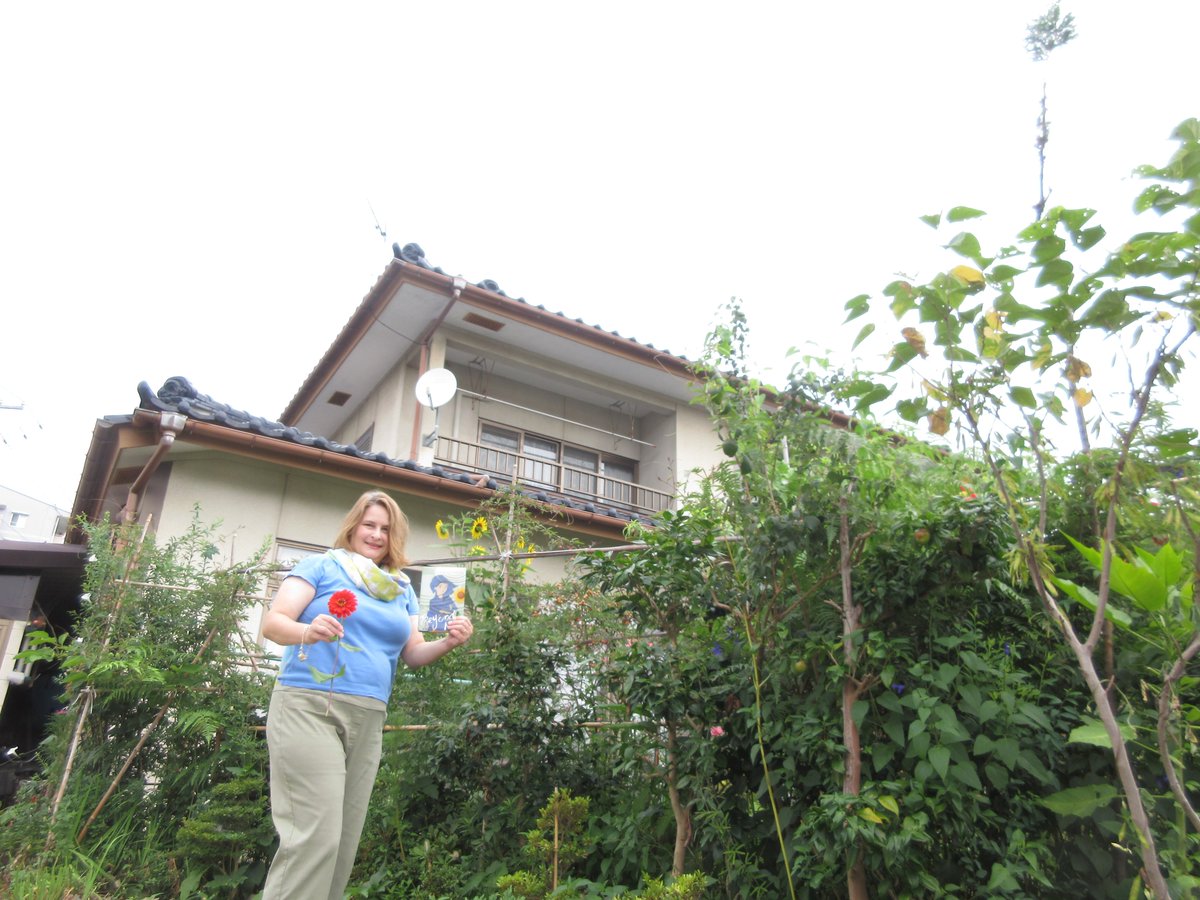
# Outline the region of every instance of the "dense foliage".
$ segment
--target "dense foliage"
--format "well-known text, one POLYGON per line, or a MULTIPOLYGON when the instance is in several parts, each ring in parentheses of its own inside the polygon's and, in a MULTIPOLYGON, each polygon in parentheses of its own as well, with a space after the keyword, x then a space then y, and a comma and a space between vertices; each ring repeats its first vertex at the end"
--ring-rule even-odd
POLYGON ((273 836, 265 810, 266 750, 259 731, 266 702, 267 678, 256 674, 240 626, 259 575, 252 565, 220 570, 216 530, 196 524, 184 536, 159 546, 143 531, 100 524, 87 530, 93 558, 87 569, 83 610, 72 642, 46 636, 33 656, 61 660, 67 705, 39 752, 46 766, 42 778, 25 784, 15 804, 0 815, 0 851, 8 861, 9 895, 52 898, 92 890, 107 896, 174 895, 204 880, 215 894, 259 881, 273 836))
MULTIPOLYGON (((1199 317, 1200 124, 1180 126, 1180 154, 1150 177, 1141 206, 1173 218, 1174 227, 1135 235, 1089 271, 1080 258, 1105 237, 1086 210, 1051 209, 1011 247, 987 255, 971 233, 954 234, 945 246, 966 260, 920 285, 899 280, 883 289, 887 328, 901 327, 885 373, 847 373, 801 359, 785 386, 758 385, 745 362, 746 323, 735 305, 710 341, 701 397, 727 456, 672 513, 630 531, 630 548, 579 554, 572 577, 555 586, 530 582, 530 554, 560 546, 554 529, 513 495, 436 529, 472 572, 468 601, 478 629, 469 649, 399 678, 352 894, 367 897, 1015 897, 1184 895, 1200 886, 1195 657, 1200 651, 1194 591, 1200 547, 1200 448, 1191 423, 1172 423, 1168 403, 1199 317), (1112 350, 1129 363, 1132 401, 1102 403, 1087 359, 1112 350), (870 412, 884 408, 938 436, 961 431, 958 453, 880 427, 870 412), (1052 437, 1060 420, 1080 446, 1052 437)), ((134 535, 93 530, 88 605, 74 644, 49 640, 38 652, 62 659, 70 705, 43 749, 46 770, 0 818, 5 890, 15 896, 252 896, 272 842, 264 805, 265 756, 257 728, 266 686, 242 654, 236 628, 259 573, 217 570, 212 535, 201 528, 161 548, 134 535)), ((851 318, 874 315, 881 301, 862 294, 847 305, 851 318)), ((980 214, 961 206, 929 224, 951 226, 980 214)))

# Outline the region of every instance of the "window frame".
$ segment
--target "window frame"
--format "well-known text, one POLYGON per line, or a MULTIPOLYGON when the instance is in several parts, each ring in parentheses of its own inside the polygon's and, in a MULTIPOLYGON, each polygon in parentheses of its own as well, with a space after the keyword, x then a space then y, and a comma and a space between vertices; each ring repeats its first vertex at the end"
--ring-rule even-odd
POLYGON ((480 468, 507 478, 517 477, 524 484, 534 487, 542 487, 565 495, 596 502, 608 502, 633 507, 634 501, 632 486, 637 486, 638 461, 592 447, 547 436, 539 433, 489 420, 480 419, 478 435, 480 468), (485 454, 498 458, 507 456, 516 459, 524 471, 541 462, 558 470, 559 477, 556 482, 529 476, 526 471, 516 473, 517 465, 507 469, 485 462, 485 454), (556 458, 552 460, 541 454, 529 454, 526 450, 526 442, 528 438, 558 447, 556 458), (630 472, 631 478, 618 478, 620 494, 616 496, 611 493, 613 480, 605 477, 608 465, 620 466, 630 472), (592 457, 595 461, 595 468, 591 470, 566 459, 571 450, 592 457), (516 448, 489 443, 486 439, 487 431, 515 439, 516 448), (578 481, 582 478, 590 478, 591 490, 585 489, 578 481), (576 484, 569 483, 573 475, 576 484))

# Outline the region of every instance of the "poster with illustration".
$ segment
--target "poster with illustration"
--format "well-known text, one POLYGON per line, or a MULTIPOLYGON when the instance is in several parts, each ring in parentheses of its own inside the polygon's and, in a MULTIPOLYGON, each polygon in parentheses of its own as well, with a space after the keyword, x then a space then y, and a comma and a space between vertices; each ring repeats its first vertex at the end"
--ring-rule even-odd
POLYGON ((447 631, 450 619, 463 613, 466 596, 466 568, 461 566, 426 567, 422 573, 418 594, 421 612, 419 618, 420 630, 424 632, 443 633, 447 631))

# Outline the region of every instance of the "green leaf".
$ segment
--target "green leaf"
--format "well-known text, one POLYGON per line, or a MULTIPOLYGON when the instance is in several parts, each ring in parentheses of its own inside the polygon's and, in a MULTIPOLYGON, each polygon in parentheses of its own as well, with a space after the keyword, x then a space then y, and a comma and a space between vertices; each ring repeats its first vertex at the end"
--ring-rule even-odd
POLYGON ((945 357, 949 360, 963 362, 978 362, 979 358, 974 354, 960 346, 951 346, 946 348, 945 353, 945 357))
MULTIPOLYGON (((1091 590, 1084 586, 1076 584, 1068 580, 1051 576, 1050 580, 1070 597, 1094 612, 1098 608, 1099 598, 1091 590)), ((1125 611, 1115 606, 1110 598, 1105 608, 1105 618, 1125 630, 1129 630, 1132 625, 1132 617, 1125 611)))
POLYGON ((1124 292, 1119 290, 1109 290, 1102 293, 1089 308, 1080 321, 1089 325, 1097 325, 1111 330, 1115 330, 1132 320, 1129 305, 1124 292))
MULTIPOLYGON (((1168 585, 1160 579, 1146 564, 1141 562, 1131 563, 1122 559, 1114 554, 1111 565, 1111 588, 1132 600, 1141 608, 1150 612, 1155 612, 1165 608, 1168 596, 1168 585)), ((1100 552, 1086 546, 1067 535, 1067 538, 1076 548, 1098 571, 1102 571, 1102 557, 1100 552)))
POLYGON ((1066 246, 1065 242, 1061 237, 1052 234, 1041 238, 1035 242, 1031 255, 1036 263, 1047 263, 1060 257, 1066 246))
POLYGON ((961 255, 979 263, 982 258, 981 248, 978 239, 972 234, 968 232, 963 232, 953 237, 946 247, 961 255))
POLYGON ((1073 276, 1074 266, 1066 260, 1056 259, 1041 265, 1041 271, 1035 283, 1039 287, 1048 285, 1060 287, 1064 291, 1068 289, 1073 276))
POLYGON ((950 770, 951 775, 957 780, 976 790, 982 790, 982 786, 975 768, 971 763, 955 763, 950 770))
POLYGON ((870 707, 870 702, 861 699, 854 702, 851 710, 853 720, 856 726, 860 728, 870 707))
POLYGON ((1152 554, 1144 548, 1135 548, 1139 557, 1162 582, 1167 585, 1175 585, 1180 581, 1184 574, 1183 560, 1169 543, 1162 546, 1156 554, 1152 554))
POLYGON ((977 756, 991 752, 995 746, 995 741, 985 734, 981 733, 977 735, 973 745, 972 753, 977 756))
POLYGON ((878 798, 879 804, 894 815, 899 815, 899 806, 896 800, 892 797, 888 795, 883 795, 878 798))
POLYGON ((889 742, 877 742, 871 748, 870 754, 872 767, 876 773, 883 772, 895 756, 898 748, 889 742))
POLYGON ((995 742, 994 755, 1011 771, 1015 766, 1020 749, 1018 742, 1012 738, 1001 738, 995 742))
POLYGON ((876 326, 872 323, 867 323, 859 332, 852 344, 851 350, 857 348, 859 344, 875 330, 876 326))
POLYGON ((323 684, 332 680, 345 674, 346 669, 343 664, 338 671, 331 674, 320 671, 310 664, 308 667, 315 682, 319 684, 323 684))
POLYGON ((1071 815, 1081 817, 1091 816, 1097 809, 1109 805, 1118 795, 1117 788, 1111 784, 1100 783, 1069 788, 1057 792, 1041 799, 1042 805, 1061 815, 1071 815))
POLYGON ((969 683, 959 684, 958 692, 963 701, 962 705, 963 711, 970 715, 976 715, 983 701, 981 690, 976 685, 969 683))
POLYGON ((919 217, 921 221, 932 228, 936 229, 940 227, 941 219, 941 214, 930 214, 928 215, 923 215, 919 217))
POLYGON ((1055 777, 1051 775, 1034 750, 1024 750, 1018 757, 1017 764, 1025 771, 1044 784, 1051 784, 1055 782, 1055 777))
POLYGON ((928 754, 928 759, 930 763, 939 776, 945 779, 948 769, 950 758, 950 752, 948 748, 939 745, 931 748, 928 754))
POLYGON ((956 206, 949 210, 946 216, 947 222, 957 222, 986 215, 984 211, 964 206, 956 206))
POLYGON ((1074 241, 1077 247, 1083 250, 1089 249, 1103 239, 1106 233, 1105 229, 1100 226, 1093 226, 1093 227, 1081 230, 1074 235, 1074 241))
POLYGON ((987 762, 984 766, 984 772, 990 783, 1000 791, 1006 790, 1010 779, 1009 778, 1008 770, 1003 767, 992 762, 987 762))
POLYGON ((929 413, 928 399, 924 396, 914 399, 907 399, 901 400, 897 403, 896 408, 897 413, 903 420, 914 423, 919 421, 929 413))
POLYGON ((848 322, 868 312, 870 296, 866 294, 860 294, 845 303, 844 308, 849 312, 844 322, 848 322))
POLYGON ((984 701, 979 711, 978 717, 981 723, 985 723, 996 717, 1001 710, 1000 706, 995 700, 989 699, 984 701))
MULTIPOLYGON (((939 666, 937 673, 931 678, 935 684, 943 689, 948 689, 960 672, 960 667, 949 663, 944 663, 939 666)), ((953 716, 953 710, 948 706, 944 708, 953 716)))
POLYGON ((1166 458, 1172 458, 1190 453, 1195 449, 1191 443, 1197 440, 1198 433, 1195 428, 1182 428, 1151 437, 1148 441, 1166 458))
POLYGON ((1037 400, 1032 390, 1027 387, 1015 386, 1010 389, 1010 395, 1015 403, 1023 407, 1032 409, 1037 408, 1038 404, 1037 400))
POLYGON ((987 274, 989 279, 995 282, 1000 281, 1009 281, 1025 271, 1007 264, 1002 264, 992 268, 987 274))
POLYGON ((1052 726, 1044 711, 1034 703, 1027 701, 1021 701, 1016 705, 1021 714, 1044 729, 1048 731, 1052 730, 1052 726))
POLYGON ((916 307, 917 303, 916 296, 912 291, 898 291, 893 297, 890 308, 895 318, 900 319, 908 312, 916 307))
POLYGON ((1013 876, 1005 865, 999 862, 994 862, 992 868, 986 890, 989 894, 1005 892, 1016 892, 1020 890, 1020 884, 1013 876))
POLYGON ((857 401, 855 405, 857 411, 861 413, 865 412, 874 404, 888 399, 896 388, 878 384, 874 384, 857 401))
MULTIPOLYGON (((1072 730, 1068 739, 1068 743, 1086 744, 1111 749, 1112 744, 1108 734, 1102 722, 1094 719, 1086 719, 1084 725, 1078 726, 1072 730)), ((1133 740, 1135 736, 1134 728, 1124 723, 1120 723, 1118 727, 1123 740, 1128 741, 1133 740)))
POLYGON ((897 343, 893 348, 891 354, 892 360, 886 371, 891 372, 895 371, 901 368, 912 360, 917 356, 917 351, 905 341, 897 343))

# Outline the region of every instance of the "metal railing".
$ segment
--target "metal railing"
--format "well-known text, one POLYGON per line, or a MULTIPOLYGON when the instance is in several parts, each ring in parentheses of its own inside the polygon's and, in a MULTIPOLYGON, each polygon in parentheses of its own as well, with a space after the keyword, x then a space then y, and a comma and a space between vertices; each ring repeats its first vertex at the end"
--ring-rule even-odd
POLYGON ((489 475, 501 481, 518 481, 527 488, 649 515, 671 508, 672 494, 563 463, 504 450, 491 446, 439 435, 434 460, 439 465, 471 473, 489 475))

